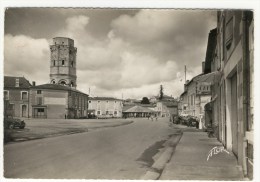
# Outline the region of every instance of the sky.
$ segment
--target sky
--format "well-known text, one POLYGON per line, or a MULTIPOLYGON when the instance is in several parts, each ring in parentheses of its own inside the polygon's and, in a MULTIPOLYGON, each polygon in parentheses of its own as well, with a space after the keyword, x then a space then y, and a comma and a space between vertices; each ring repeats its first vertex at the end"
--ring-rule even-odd
POLYGON ((78 9, 66 8, 10 8, 5 11, 4 44, 4 74, 7 76, 23 76, 31 82, 35 80, 37 85, 42 84, 49 83, 50 61, 50 51, 49 47, 52 43, 52 38, 57 37, 68 37, 75 40, 74 44, 77 49, 77 89, 93 96, 104 96, 122 98, 134 98, 139 99, 143 97, 151 97, 159 94, 160 85, 164 86, 164 94, 175 97, 177 97, 183 92, 184 86, 184 66, 187 65, 187 79, 190 79, 202 72, 202 63, 205 59, 208 35, 210 30, 216 28, 216 11, 202 10, 149 9, 88 9, 82 8, 78 9))

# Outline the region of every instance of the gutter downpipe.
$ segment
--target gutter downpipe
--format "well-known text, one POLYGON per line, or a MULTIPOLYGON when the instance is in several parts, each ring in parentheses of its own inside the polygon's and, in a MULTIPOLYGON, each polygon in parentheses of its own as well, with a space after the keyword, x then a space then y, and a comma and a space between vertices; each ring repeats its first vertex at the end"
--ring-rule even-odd
POLYGON ((248 108, 249 88, 249 69, 249 49, 248 24, 248 20, 247 11, 242 11, 242 42, 243 54, 242 61, 243 81, 243 91, 242 89, 243 97, 243 134, 243 160, 243 170, 244 176, 247 176, 247 141, 245 137, 245 133, 248 129, 248 108))

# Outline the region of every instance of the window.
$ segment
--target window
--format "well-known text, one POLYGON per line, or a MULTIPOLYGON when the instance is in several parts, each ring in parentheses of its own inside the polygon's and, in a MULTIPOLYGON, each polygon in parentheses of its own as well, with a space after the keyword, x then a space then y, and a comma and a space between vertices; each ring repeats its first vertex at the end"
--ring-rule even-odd
POLYGON ((6 91, 5 89, 4 94, 4 100, 9 100, 9 91, 6 91))
POLYGON ((114 111, 114 115, 117 115, 117 111, 114 111))
POLYGON ((88 102, 91 103, 91 101, 88 102))
POLYGON ((62 61, 62 66, 66 65, 65 64, 65 61, 63 59, 62 61))
POLYGON ((43 98, 41 97, 37 97, 37 105, 42 105, 43 103, 43 98))
POLYGON ((110 114, 109 113, 109 111, 106 111, 106 115, 110 114))
POLYGON ((74 62, 72 60, 71 64, 71 67, 73 67, 74 62))
POLYGON ((42 90, 37 90, 37 94, 42 94, 42 90))
POLYGON ((97 115, 100 115, 101 113, 101 111, 97 111, 97 115))
POLYGON ((28 92, 26 91, 22 91, 21 94, 21 100, 28 100, 28 92))
POLYGON ((53 66, 55 66, 55 60, 53 60, 53 66))
POLYGON ((16 78, 16 80, 15 87, 19 87, 19 78, 16 78))
POLYGON ((228 49, 226 50, 230 49, 232 43, 233 37, 233 16, 231 19, 230 18, 226 24, 225 35, 225 47, 228 49))

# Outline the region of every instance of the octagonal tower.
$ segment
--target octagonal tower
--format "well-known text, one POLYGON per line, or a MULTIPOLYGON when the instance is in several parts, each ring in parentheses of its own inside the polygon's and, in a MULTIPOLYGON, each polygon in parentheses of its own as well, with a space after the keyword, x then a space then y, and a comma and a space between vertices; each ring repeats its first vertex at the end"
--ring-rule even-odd
POLYGON ((56 37, 54 38, 53 39, 53 43, 50 47, 51 54, 50 63, 50 83, 55 84, 59 84, 76 88, 77 84, 76 65, 76 57, 77 49, 74 45, 74 40, 64 37, 56 37))

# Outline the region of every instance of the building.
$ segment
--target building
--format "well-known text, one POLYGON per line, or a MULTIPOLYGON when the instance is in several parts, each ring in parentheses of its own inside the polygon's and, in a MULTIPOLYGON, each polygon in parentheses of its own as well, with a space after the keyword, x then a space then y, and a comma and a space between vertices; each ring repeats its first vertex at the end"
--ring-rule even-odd
POLYGON ((50 61, 50 83, 55 84, 60 84, 73 87, 76 88, 77 84, 76 67, 76 57, 77 49, 74 45, 74 40, 70 39, 71 38, 59 37, 55 37, 57 38, 53 38, 53 45, 50 45, 51 56, 50 61))
POLYGON ((19 117, 28 117, 29 115, 29 90, 31 86, 31 85, 27 79, 23 77, 4 76, 4 116, 19 117))
POLYGON ((50 83, 41 85, 33 86, 30 89, 30 117, 37 118, 67 119, 74 118, 87 118, 88 114, 87 112, 88 106, 88 95, 75 89, 77 85, 76 64, 76 55, 77 49, 74 45, 74 40, 69 38, 61 37, 53 38, 53 45, 50 45, 51 56, 50 59, 50 83))
POLYGON ((88 102, 89 108, 93 113, 95 115, 98 117, 103 116, 109 116, 118 118, 122 117, 123 104, 122 100, 110 97, 90 97, 88 102))
POLYGON ((156 116, 156 111, 153 110, 147 107, 144 107, 140 105, 136 105, 131 107, 127 109, 124 109, 123 112, 123 117, 127 118, 132 117, 147 117, 145 118, 152 116, 156 116))
POLYGON ((178 115, 178 101, 173 97, 165 95, 164 94, 161 100, 159 96, 152 97, 150 100, 150 102, 155 104, 155 108, 152 110, 156 111, 156 113, 158 117, 170 117, 174 115, 178 115))
POLYGON ((35 118, 63 119, 82 118, 87 118, 88 100, 88 95, 77 90, 71 87, 66 86, 57 84, 45 84, 31 87, 30 92, 30 117, 35 118))
POLYGON ((196 76, 192 78, 192 80, 186 82, 184 86, 184 92, 180 95, 180 99, 181 109, 182 107, 181 115, 187 115, 194 116, 198 118, 200 118, 204 116, 204 107, 207 103, 211 101, 211 85, 214 79, 215 74, 209 73, 207 74, 201 74, 196 76))
POLYGON ((253 154, 254 142, 253 138, 254 134, 254 124, 253 120, 254 116, 253 106, 254 98, 254 94, 253 90, 254 84, 253 76, 254 72, 254 60, 253 56, 254 52, 254 20, 252 11, 236 11, 226 10, 217 12, 217 45, 214 51, 214 55, 211 64, 211 70, 217 73, 219 81, 214 83, 212 87, 212 119, 215 126, 215 133, 217 138, 222 142, 226 149, 234 153, 238 160, 238 165, 242 167, 245 176, 251 179, 253 178, 253 154))

